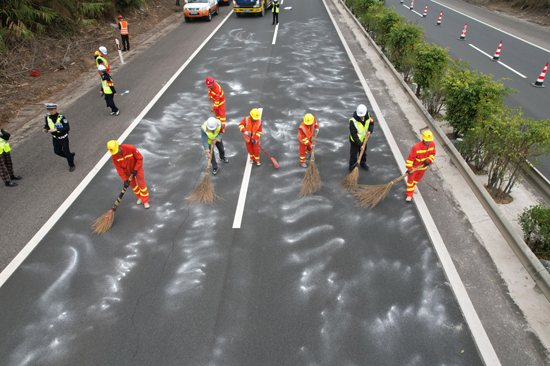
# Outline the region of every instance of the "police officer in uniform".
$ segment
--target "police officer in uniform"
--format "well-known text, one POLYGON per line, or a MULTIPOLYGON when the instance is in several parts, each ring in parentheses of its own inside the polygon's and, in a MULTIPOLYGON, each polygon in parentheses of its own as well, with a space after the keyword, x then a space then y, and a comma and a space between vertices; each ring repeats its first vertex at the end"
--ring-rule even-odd
POLYGON ((57 104, 49 103, 45 105, 50 114, 45 116, 45 124, 42 133, 51 133, 53 142, 54 152, 57 155, 66 158, 69 166, 69 171, 72 172, 75 170, 74 160, 75 152, 71 153, 69 149, 69 138, 68 138, 70 127, 66 117, 57 112, 57 104))
POLYGON ((272 8, 273 20, 272 25, 278 24, 279 6, 279 2, 278 0, 274 0, 273 5, 272 3, 272 8))
MULTIPOLYGON (((366 106, 362 104, 357 107, 357 109, 353 116, 349 121, 349 126, 350 134, 349 138, 350 144, 350 149, 349 170, 352 171, 358 163, 358 155, 363 148, 362 144, 366 138, 367 140, 373 131, 374 126, 374 122, 369 113, 366 106)), ((362 156, 360 163, 361 167, 366 170, 370 170, 366 162, 367 156, 365 144, 365 151, 362 156)))

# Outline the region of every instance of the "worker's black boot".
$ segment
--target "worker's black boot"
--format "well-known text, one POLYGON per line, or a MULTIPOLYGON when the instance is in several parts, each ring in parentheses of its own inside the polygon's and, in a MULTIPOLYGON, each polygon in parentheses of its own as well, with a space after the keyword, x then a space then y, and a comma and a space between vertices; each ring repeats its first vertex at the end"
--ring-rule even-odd
POLYGON ((20 176, 14 175, 10 175, 10 179, 13 180, 20 180, 23 178, 20 176))
POLYGON ((10 182, 5 182, 5 185, 9 187, 14 187, 18 185, 17 183, 9 181, 10 182))

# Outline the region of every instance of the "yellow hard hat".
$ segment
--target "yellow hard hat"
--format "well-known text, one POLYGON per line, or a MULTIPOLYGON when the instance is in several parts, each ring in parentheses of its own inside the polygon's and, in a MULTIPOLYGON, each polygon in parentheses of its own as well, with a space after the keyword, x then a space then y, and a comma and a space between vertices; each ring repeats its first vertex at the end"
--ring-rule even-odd
POLYGON ((314 120, 314 116, 310 113, 307 113, 304 117, 304 118, 303 122, 307 125, 309 125, 313 124, 314 120))
POLYGON ((430 130, 426 130, 422 135, 422 139, 425 141, 426 141, 430 142, 434 140, 434 138, 433 134, 430 130))
POLYGON ((117 154, 119 149, 119 145, 118 141, 114 140, 112 140, 107 143, 107 147, 111 154, 112 155, 113 155, 117 154))
POLYGON ((257 109, 255 108, 251 110, 250 115, 254 120, 256 120, 260 119, 261 115, 260 111, 257 109))

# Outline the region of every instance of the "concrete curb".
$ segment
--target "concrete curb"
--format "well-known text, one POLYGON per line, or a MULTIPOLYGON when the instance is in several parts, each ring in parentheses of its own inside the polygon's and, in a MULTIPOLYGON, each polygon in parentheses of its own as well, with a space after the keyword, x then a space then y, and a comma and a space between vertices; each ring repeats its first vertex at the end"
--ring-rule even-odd
POLYGON ((364 28, 353 13, 349 9, 343 0, 339 0, 346 10, 354 20, 370 43, 391 72, 395 79, 401 86, 418 112, 423 118, 454 163, 463 177, 478 199, 517 257, 548 300, 550 301, 550 274, 530 249, 524 241, 522 237, 515 232, 511 224, 505 217, 492 198, 483 186, 477 179, 475 175, 451 142, 429 114, 421 103, 404 81, 403 79, 364 28))

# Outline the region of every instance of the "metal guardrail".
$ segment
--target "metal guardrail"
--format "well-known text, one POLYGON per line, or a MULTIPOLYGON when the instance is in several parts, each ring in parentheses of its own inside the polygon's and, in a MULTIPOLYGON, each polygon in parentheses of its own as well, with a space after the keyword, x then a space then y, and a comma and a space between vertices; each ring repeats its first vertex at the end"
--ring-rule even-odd
POLYGON ((528 183, 538 192, 547 203, 550 203, 550 181, 537 169, 529 162, 529 167, 523 170, 523 176, 528 183))
MULTIPOLYGON (((347 11, 357 24, 402 88, 409 97, 411 102, 433 132, 436 137, 476 196, 519 260, 548 300, 550 301, 550 274, 526 244, 521 236, 517 233, 472 171, 455 147, 436 123, 393 66, 355 16, 347 7, 343 0, 339 0, 347 11)), ((550 198, 550 183, 531 164, 531 169, 525 174, 526 178, 537 190, 541 189, 543 196, 550 198)))

